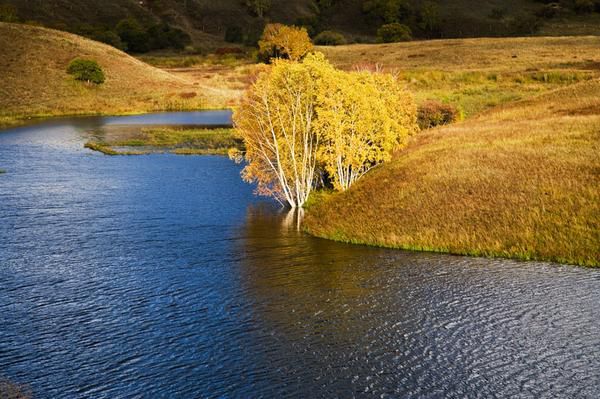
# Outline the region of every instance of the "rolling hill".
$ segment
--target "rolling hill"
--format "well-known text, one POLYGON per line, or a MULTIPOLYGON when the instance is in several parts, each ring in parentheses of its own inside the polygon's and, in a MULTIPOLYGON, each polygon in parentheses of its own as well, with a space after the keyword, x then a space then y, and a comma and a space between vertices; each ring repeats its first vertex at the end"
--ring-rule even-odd
POLYGON ((310 208, 304 222, 308 231, 317 236, 348 242, 400 248, 485 256, 497 256, 544 260, 592 266, 600 266, 600 87, 600 80, 596 79, 546 93, 534 98, 498 107, 464 122, 423 132, 416 136, 406 149, 397 153, 393 161, 376 169, 344 193, 335 194, 310 208))
MULTIPOLYGON (((86 0, 0 0, 0 4, 6 4, 16 7, 19 20, 40 23, 46 26, 77 33, 84 33, 91 27, 113 28, 118 21, 132 16, 145 24, 163 21, 183 29, 191 35, 195 47, 206 48, 222 45, 225 32, 228 28, 237 27, 255 37, 266 22, 282 22, 308 25, 314 33, 329 29, 337 30, 343 33, 349 41, 373 41, 377 29, 385 20, 365 12, 364 5, 368 0, 272 0, 270 8, 261 19, 244 0, 108 0, 101 2, 86 0)), ((561 4, 553 15, 540 16, 545 6, 543 2, 532 0, 448 0, 409 0, 397 3, 409 10, 400 17, 402 22, 411 26, 416 38, 443 38, 526 35, 539 33, 544 35, 587 34, 600 34, 600 4, 596 5, 597 13, 592 9, 582 14, 575 13, 567 0, 556 2, 561 4)))
POLYGON ((170 109, 187 109, 208 106, 207 99, 212 97, 211 89, 196 85, 186 79, 148 65, 112 47, 71 34, 49 29, 19 24, 0 23, 0 47, 3 53, 0 59, 0 74, 2 81, 0 88, 0 118, 6 120, 22 117, 75 114, 101 114, 132 113, 170 109), (85 84, 74 80, 66 71, 68 63, 77 57, 94 59, 100 64, 106 75, 106 82, 99 86, 85 84))

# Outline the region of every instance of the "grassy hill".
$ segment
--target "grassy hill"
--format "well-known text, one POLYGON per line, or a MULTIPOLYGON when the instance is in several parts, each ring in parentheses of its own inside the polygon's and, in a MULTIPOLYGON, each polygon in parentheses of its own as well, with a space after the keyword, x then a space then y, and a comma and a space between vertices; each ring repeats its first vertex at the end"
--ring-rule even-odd
POLYGON ((593 266, 600 266, 600 87, 600 80, 584 82, 486 112, 465 122, 424 132, 415 137, 406 149, 397 153, 393 161, 373 171, 345 193, 336 194, 310 208, 305 220, 308 231, 315 235, 342 241, 390 247, 486 256, 499 256, 546 260, 593 266))
POLYGON ((208 99, 213 97, 214 92, 190 81, 146 64, 112 47, 64 32, 25 25, 0 23, 0 47, 3 52, 0 62, 0 74, 2 81, 0 88, 0 121, 7 122, 22 117, 74 114, 100 114, 134 113, 159 110, 198 108, 211 105, 208 99), (65 71, 70 61, 78 57, 94 59, 100 64, 106 75, 106 82, 100 86, 90 85, 76 81, 65 71))

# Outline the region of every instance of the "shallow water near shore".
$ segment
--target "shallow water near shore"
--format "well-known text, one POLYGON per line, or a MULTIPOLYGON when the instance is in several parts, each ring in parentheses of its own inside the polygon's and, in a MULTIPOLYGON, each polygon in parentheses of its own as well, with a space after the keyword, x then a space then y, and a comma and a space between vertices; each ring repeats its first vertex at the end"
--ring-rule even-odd
POLYGON ((134 157, 108 157, 83 148, 84 141, 108 124, 223 124, 229 120, 229 112, 214 112, 110 118, 68 118, 0 132, 0 185, 0 375, 30 386, 36 398, 72 398, 309 397, 518 397, 595 398, 600 396, 600 270, 541 263, 459 257, 347 245, 314 238, 302 233, 276 203, 253 196, 252 187, 240 181, 240 167, 224 157, 156 154, 134 157))

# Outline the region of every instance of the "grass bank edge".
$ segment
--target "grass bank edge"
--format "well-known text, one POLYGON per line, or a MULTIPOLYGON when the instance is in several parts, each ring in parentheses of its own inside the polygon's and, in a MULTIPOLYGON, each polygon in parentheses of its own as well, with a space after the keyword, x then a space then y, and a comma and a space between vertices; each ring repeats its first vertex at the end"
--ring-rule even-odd
MULTIPOLYGON (((493 259, 509 259, 519 261, 530 261, 555 263, 559 265, 565 265, 595 268, 600 268, 600 262, 592 260, 588 260, 572 258, 561 256, 541 256, 532 251, 498 251, 481 249, 461 248, 452 248, 443 246, 425 246, 396 244, 392 244, 376 241, 367 241, 345 237, 343 233, 331 234, 324 234, 315 232, 307 225, 303 223, 303 231, 312 236, 337 242, 349 244, 408 251, 430 253, 475 257, 493 259)), ((310 212, 310 206, 307 211, 310 212)))
POLYGON ((170 153, 180 155, 215 155, 226 156, 232 147, 243 151, 243 143, 235 136, 233 128, 189 128, 157 127, 143 129, 137 134, 129 138, 118 137, 112 140, 91 140, 85 143, 83 147, 109 155, 141 155, 155 153, 170 153), (116 148, 125 148, 127 151, 121 151, 116 148))

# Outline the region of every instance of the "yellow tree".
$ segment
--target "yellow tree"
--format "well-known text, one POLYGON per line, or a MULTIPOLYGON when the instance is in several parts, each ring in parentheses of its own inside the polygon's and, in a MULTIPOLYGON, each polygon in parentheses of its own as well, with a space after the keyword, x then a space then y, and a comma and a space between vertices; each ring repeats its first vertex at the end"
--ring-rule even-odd
POLYGON ((315 179, 316 159, 319 139, 313 128, 316 85, 313 72, 307 64, 281 60, 276 60, 270 72, 262 74, 246 94, 234 115, 234 124, 238 133, 244 140, 246 147, 244 157, 247 163, 242 173, 244 180, 257 183, 257 193, 274 197, 283 204, 286 203, 293 208, 300 207, 304 204, 311 192, 315 179))
POLYGON ((328 73, 322 74, 318 87, 315 128, 321 139, 318 158, 332 179, 334 187, 339 190, 346 190, 355 182, 374 167, 390 159, 393 151, 405 143, 408 136, 416 131, 416 108, 411 96, 402 89, 392 76, 384 74, 374 74, 367 72, 354 72, 350 73, 332 70, 328 73))
POLYGON ((286 58, 295 61, 299 61, 313 50, 313 45, 308 34, 306 29, 293 26, 288 26, 281 24, 276 23, 272 24, 267 24, 265 28, 262 36, 259 42, 259 54, 267 61, 272 58, 286 58))

